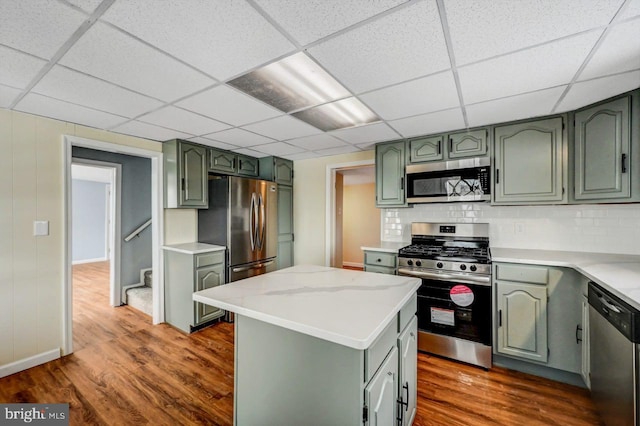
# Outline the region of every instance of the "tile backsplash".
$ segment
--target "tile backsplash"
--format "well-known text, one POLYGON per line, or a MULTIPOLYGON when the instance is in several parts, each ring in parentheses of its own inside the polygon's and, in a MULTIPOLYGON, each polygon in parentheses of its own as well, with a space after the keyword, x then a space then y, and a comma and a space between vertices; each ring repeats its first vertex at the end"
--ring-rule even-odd
POLYGON ((381 240, 386 241, 410 241, 411 235, 410 224, 416 222, 490 223, 490 243, 492 247, 577 251, 613 253, 640 254, 640 204, 582 205, 540 206, 494 206, 481 202, 472 203, 417 204, 410 208, 382 209, 381 240))

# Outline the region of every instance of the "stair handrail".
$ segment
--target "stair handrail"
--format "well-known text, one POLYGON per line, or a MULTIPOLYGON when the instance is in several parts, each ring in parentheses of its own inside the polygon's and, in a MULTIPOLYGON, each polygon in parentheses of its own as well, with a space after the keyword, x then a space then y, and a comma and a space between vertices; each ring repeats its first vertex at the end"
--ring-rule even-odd
POLYGON ((136 237, 149 226, 151 225, 152 221, 151 217, 150 219, 136 229, 130 234, 126 237, 124 239, 125 243, 136 237))

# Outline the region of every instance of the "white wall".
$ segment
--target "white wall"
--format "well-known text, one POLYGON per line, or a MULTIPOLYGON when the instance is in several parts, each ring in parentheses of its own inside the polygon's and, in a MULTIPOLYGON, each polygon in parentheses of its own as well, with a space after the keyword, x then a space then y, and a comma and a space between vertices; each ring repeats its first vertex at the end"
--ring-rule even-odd
POLYGON ((0 108, 0 208, 0 367, 46 352, 60 349, 62 345, 63 311, 64 237, 66 233, 64 218, 64 172, 63 135, 72 135, 160 152, 163 148, 160 143, 12 111, 0 108), (50 236, 33 237, 33 223, 36 219, 50 221, 50 236))
POLYGON ((440 204, 420 204, 410 208, 383 210, 382 239, 390 241, 409 241, 411 236, 410 226, 411 222, 477 222, 490 224, 490 243, 492 247, 520 248, 617 253, 640 254, 640 204, 582 205, 547 206, 492 206, 487 203, 444 203, 440 204))
POLYGON ((88 180, 72 179, 72 259, 73 263, 81 263, 89 261, 103 261, 108 260, 107 245, 107 190, 108 184, 88 180))

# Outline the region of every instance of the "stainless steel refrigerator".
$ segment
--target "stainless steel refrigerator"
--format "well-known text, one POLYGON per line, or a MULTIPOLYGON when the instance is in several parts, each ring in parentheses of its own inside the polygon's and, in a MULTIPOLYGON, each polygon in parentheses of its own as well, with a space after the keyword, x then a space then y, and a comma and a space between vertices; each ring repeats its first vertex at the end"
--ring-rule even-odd
POLYGON ((198 210, 198 241, 211 244, 227 246, 226 283, 276 270, 277 240, 277 184, 269 181, 229 176, 210 176, 208 184, 209 196, 209 208, 198 210))

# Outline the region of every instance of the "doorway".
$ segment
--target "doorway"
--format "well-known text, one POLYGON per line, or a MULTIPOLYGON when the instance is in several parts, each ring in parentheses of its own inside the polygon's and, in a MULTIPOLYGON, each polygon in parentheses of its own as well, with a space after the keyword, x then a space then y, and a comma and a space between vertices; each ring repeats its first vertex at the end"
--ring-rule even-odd
POLYGON ((359 269, 363 268, 363 257, 362 246, 379 244, 380 238, 380 210, 375 207, 375 172, 373 159, 357 162, 327 165, 327 211, 326 244, 327 250, 325 262, 327 266, 342 268, 359 269))

